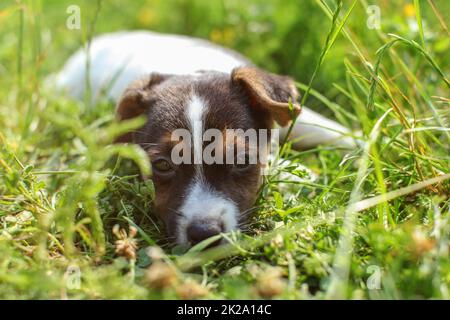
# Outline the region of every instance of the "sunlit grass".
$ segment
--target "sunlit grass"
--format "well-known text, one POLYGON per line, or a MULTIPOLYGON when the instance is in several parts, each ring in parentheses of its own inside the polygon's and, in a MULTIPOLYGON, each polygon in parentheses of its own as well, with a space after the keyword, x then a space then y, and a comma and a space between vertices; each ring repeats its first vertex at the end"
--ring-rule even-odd
MULTIPOLYGON (((390 8, 380 4, 382 29, 369 30, 363 20, 368 4, 364 1, 347 2, 316 1, 303 5, 315 8, 314 14, 305 16, 298 1, 275 1, 271 3, 228 1, 225 6, 197 1, 188 2, 190 16, 183 16, 176 2, 142 1, 123 9, 127 14, 117 14, 118 1, 93 3, 70 1, 81 5, 84 24, 89 27, 78 32, 65 28, 67 3, 29 0, 0 5, 0 115, 0 298, 234 298, 276 298, 299 299, 350 298, 450 298, 449 219, 449 158, 448 29, 443 18, 450 14, 446 1, 414 1, 414 5, 393 1, 390 8), (113 106, 107 102, 89 106, 89 96, 81 103, 54 94, 44 87, 44 78, 56 70, 77 46, 86 46, 95 33, 121 29, 142 28, 142 8, 156 12, 150 16, 166 18, 145 20, 153 29, 203 36, 234 33, 225 41, 263 65, 289 74, 296 79, 305 104, 332 115, 342 123, 360 131, 361 147, 349 151, 325 145, 304 152, 291 150, 289 141, 283 147, 281 156, 308 167, 318 176, 318 180, 290 182, 271 175, 261 192, 255 215, 243 232, 223 235, 225 245, 207 249, 208 241, 187 250, 170 244, 164 235, 162 224, 150 213, 154 192, 151 180, 141 179, 151 173, 145 154, 135 146, 111 145, 114 137, 141 124, 142 119, 119 124, 114 121, 113 106), (137 246, 135 258, 129 251, 118 250, 117 234, 137 246), (299 36, 309 23, 317 23, 307 36, 318 43, 298 43, 294 36, 299 36), (379 270, 380 289, 367 287, 374 270, 379 270), (284 70, 283 50, 292 53, 292 70, 284 70), (80 271, 80 286, 71 286, 75 278, 67 272, 71 267, 80 271), (250 31, 244 19, 253 20, 262 31, 250 31), (207 6, 212 15, 196 23, 207 6), (111 232, 118 223, 127 233, 111 232), (227 20, 232 10, 237 26, 227 20), (302 71, 305 59, 309 67, 302 71)), ((306 173, 289 165, 285 170, 302 178, 306 173)))

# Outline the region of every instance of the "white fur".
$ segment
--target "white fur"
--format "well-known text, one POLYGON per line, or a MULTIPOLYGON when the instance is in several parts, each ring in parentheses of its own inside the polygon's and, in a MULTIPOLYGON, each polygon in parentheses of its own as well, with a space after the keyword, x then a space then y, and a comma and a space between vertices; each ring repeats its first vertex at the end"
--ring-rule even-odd
MULTIPOLYGON (((179 35, 164 35, 147 31, 135 31, 131 32, 121 32, 108 34, 97 37, 92 41, 90 51, 90 79, 94 102, 104 89, 107 96, 116 102, 128 85, 133 81, 152 72, 181 75, 186 74, 194 74, 200 70, 214 70, 224 72, 228 72, 236 67, 246 64, 244 60, 231 55, 220 47, 201 40, 179 35), (112 86, 107 90, 112 81, 112 86)), ((63 68, 56 76, 57 87, 64 88, 73 98, 82 99, 85 91, 86 50, 80 48, 67 62, 63 68)))
MULTIPOLYGON (((293 140, 293 146, 302 149, 312 148, 313 147, 322 144, 328 144, 332 143, 339 146, 349 148, 355 148, 355 140, 349 136, 350 130, 336 122, 329 119, 315 112, 308 108, 304 107, 293 128, 291 134, 293 140)), ((281 128, 281 134, 282 140, 287 133, 288 128, 281 128)))
POLYGON ((193 148, 195 171, 195 175, 193 181, 188 189, 185 200, 182 204, 179 211, 183 214, 178 223, 177 238, 177 242, 184 245, 188 244, 187 233, 187 229, 190 224, 203 219, 216 221, 220 224, 224 224, 224 232, 230 231, 236 228, 237 222, 238 210, 235 204, 230 200, 223 197, 206 184, 202 167, 203 140, 204 122, 204 115, 207 111, 207 106, 201 98, 193 94, 186 109, 186 116, 189 122, 193 144, 193 148))
POLYGON ((180 244, 188 244, 187 233, 187 228, 189 224, 197 220, 208 219, 215 220, 223 223, 224 227, 224 232, 228 232, 236 229, 237 225, 237 219, 239 211, 235 203, 230 200, 225 198, 213 190, 201 179, 195 179, 192 185, 189 189, 185 202, 181 206, 180 211, 183 215, 178 222, 177 241, 180 244))
MULTIPOLYGON (((163 35, 146 31, 112 33, 100 36, 92 41, 89 53, 89 76, 93 104, 103 95, 116 102, 130 83, 143 76, 154 72, 179 75, 187 74, 194 75, 203 70, 209 70, 230 73, 234 68, 251 64, 248 60, 236 53, 203 40, 177 35, 163 35)), ((200 165, 196 165, 196 174, 180 210, 183 215, 180 219, 177 235, 179 244, 187 244, 187 226, 197 219, 209 218, 220 219, 224 224, 226 232, 236 228, 239 210, 234 202, 225 198, 206 184, 200 165)), ((332 121, 305 107, 295 124, 292 137, 299 141, 295 144, 301 148, 311 147, 317 144, 332 142, 348 147, 355 146, 352 140, 344 135, 350 131, 336 122, 332 121)), ((79 100, 83 99, 85 92, 87 59, 85 50, 80 48, 67 62, 60 72, 49 79, 50 84, 79 100)), ((202 151, 203 117, 206 107, 203 101, 195 95, 191 99, 186 114, 191 124, 191 132, 194 136, 194 151, 197 158, 202 151)))
POLYGON ((194 158, 193 163, 196 165, 202 165, 202 157, 203 149, 202 151, 203 141, 203 115, 206 110, 206 106, 200 97, 194 94, 191 98, 187 108, 187 117, 189 121, 193 143, 194 158))
MULTIPOLYGON (((250 62, 238 54, 203 40, 177 35, 164 35, 147 31, 134 31, 132 32, 120 32, 103 35, 95 38, 91 43, 90 56, 90 81, 93 103, 103 92, 107 97, 117 102, 122 93, 132 81, 152 72, 172 74, 195 74, 200 70, 211 70, 230 73, 234 68, 250 64, 250 62)), ((354 147, 355 144, 351 138, 344 136, 350 131, 336 122, 328 119, 304 106, 302 113, 299 117, 293 131, 293 138, 298 140, 297 147, 306 148, 321 144, 332 142, 345 147, 354 147)), ((80 49, 67 62, 61 71, 53 78, 58 88, 64 90, 73 97, 80 100, 84 97, 85 87, 86 55, 84 49, 80 49)))

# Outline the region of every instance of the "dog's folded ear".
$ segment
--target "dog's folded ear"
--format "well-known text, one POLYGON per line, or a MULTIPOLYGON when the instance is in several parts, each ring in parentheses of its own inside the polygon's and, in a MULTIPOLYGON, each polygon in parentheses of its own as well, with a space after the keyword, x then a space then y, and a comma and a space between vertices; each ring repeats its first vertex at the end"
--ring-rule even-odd
MULTIPOLYGON (((116 110, 116 115, 119 121, 131 119, 144 114, 151 104, 153 95, 152 90, 154 86, 164 81, 169 76, 157 73, 153 73, 135 81, 130 84, 119 100, 116 110)), ((132 142, 133 134, 134 133, 130 132, 116 138, 115 142, 132 142)))
POLYGON ((302 107, 297 103, 298 93, 292 79, 286 76, 282 76, 266 72, 254 67, 238 67, 233 70, 231 76, 232 82, 238 85, 243 85, 249 96, 252 107, 259 107, 269 112, 273 118, 279 125, 284 126, 288 125, 293 118, 300 113, 302 107), (292 110, 289 106, 289 101, 292 101, 292 110))

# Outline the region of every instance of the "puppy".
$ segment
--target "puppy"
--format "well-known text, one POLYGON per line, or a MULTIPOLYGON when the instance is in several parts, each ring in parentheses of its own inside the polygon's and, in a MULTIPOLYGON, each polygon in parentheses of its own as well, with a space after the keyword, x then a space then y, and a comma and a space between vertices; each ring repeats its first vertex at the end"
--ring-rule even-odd
MULTIPOLYGON (((270 73, 256 67, 246 58, 235 52, 202 40, 176 35, 163 35, 146 31, 111 33, 95 38, 91 43, 88 64, 85 50, 80 50, 71 57, 55 78, 57 87, 79 100, 85 95, 85 84, 89 83, 93 103, 103 96, 117 103, 116 113, 119 120, 126 120, 142 115, 146 115, 147 121, 143 127, 120 137, 117 142, 136 143, 147 151, 151 163, 156 193, 154 208, 156 215, 164 221, 168 236, 173 237, 178 244, 189 246, 215 235, 238 229, 247 217, 246 213, 253 205, 262 180, 262 170, 266 163, 262 161, 264 155, 257 157, 257 162, 249 162, 251 148, 245 139, 233 138, 223 138, 217 142, 214 156, 219 159, 225 158, 225 151, 241 145, 241 154, 233 150, 231 161, 210 163, 200 160, 207 146, 205 136, 210 128, 224 134, 229 129, 251 130, 267 132, 266 139, 272 136, 270 129, 275 126, 281 127, 281 138, 294 117, 300 114, 292 130, 298 148, 306 148, 333 141, 343 146, 354 147, 353 141, 344 135, 349 132, 346 128, 306 108, 302 110, 297 101, 298 94, 291 78, 270 73), (174 148, 181 143, 183 147, 182 157, 189 160, 181 163, 174 161, 174 148), (181 129, 190 133, 189 141, 173 140, 174 132, 181 129), (87 78, 85 66, 89 66, 87 78), (244 158, 239 164, 238 157, 244 158)), ((256 149, 260 152, 261 146, 257 144, 256 149)))

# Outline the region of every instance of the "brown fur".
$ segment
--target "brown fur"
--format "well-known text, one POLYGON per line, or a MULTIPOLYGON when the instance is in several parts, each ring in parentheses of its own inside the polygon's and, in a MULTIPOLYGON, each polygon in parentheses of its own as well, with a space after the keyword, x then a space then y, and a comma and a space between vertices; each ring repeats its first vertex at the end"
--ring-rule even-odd
MULTIPOLYGON (((301 110, 295 100, 297 95, 291 79, 271 74, 252 67, 236 68, 231 75, 215 72, 204 72, 197 76, 175 76, 155 74, 135 82, 127 89, 118 105, 117 112, 119 120, 129 119, 142 114, 147 115, 147 123, 137 131, 122 136, 118 141, 136 143, 149 153, 150 162, 161 157, 169 161, 173 142, 167 140, 173 130, 181 128, 189 129, 189 123, 184 114, 190 95, 195 92, 209 107, 204 117, 204 130, 214 128, 223 131, 227 129, 271 129, 274 120, 284 126, 301 110), (287 103, 292 99, 294 115, 287 103)), ((203 164, 205 180, 215 191, 232 200, 242 212, 250 208, 254 203, 262 178, 260 174, 261 164, 251 165, 242 171, 229 164, 203 164)), ((189 185, 195 174, 194 165, 182 164, 169 174, 162 174, 155 171, 153 177, 156 191, 155 212, 166 224, 169 235, 173 235, 176 229, 178 210, 184 199, 189 185)))

